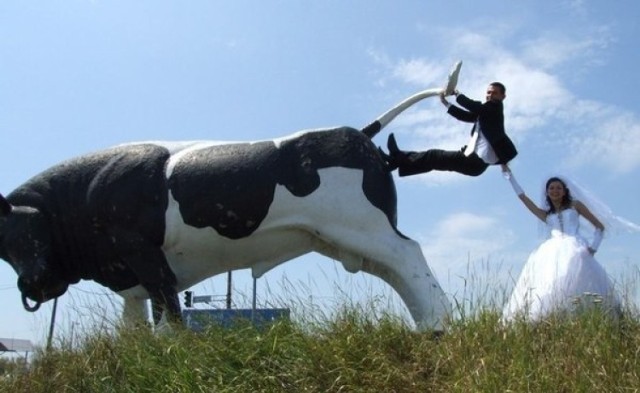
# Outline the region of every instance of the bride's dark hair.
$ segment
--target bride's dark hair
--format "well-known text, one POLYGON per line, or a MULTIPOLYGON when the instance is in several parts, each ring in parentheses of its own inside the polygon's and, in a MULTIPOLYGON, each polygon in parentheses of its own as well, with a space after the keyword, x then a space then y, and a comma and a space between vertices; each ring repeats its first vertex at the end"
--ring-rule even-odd
POLYGON ((571 195, 570 190, 564 181, 558 177, 552 177, 547 180, 545 187, 545 195, 546 201, 548 208, 547 213, 549 214, 556 213, 556 209, 550 199, 546 193, 549 187, 552 182, 559 182, 563 187, 565 191, 565 194, 562 199, 560 209, 563 210, 570 207, 572 203, 573 199, 571 195))

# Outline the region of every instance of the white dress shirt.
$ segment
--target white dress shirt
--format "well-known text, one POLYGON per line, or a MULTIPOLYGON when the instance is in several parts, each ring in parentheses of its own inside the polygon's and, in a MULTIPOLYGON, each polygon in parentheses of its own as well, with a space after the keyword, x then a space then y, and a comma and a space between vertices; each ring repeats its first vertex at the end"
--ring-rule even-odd
POLYGON ((476 121, 475 127, 470 140, 464 152, 464 156, 469 156, 474 152, 486 163, 491 165, 498 162, 498 158, 495 152, 491 146, 488 142, 481 129, 480 124, 476 121))

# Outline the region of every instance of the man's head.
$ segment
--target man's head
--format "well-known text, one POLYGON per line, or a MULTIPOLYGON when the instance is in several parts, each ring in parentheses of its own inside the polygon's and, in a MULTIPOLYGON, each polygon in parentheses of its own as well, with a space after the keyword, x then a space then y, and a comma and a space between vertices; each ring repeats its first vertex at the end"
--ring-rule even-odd
POLYGON ((498 82, 493 82, 488 85, 486 96, 486 101, 503 101, 506 97, 506 88, 502 83, 498 82))

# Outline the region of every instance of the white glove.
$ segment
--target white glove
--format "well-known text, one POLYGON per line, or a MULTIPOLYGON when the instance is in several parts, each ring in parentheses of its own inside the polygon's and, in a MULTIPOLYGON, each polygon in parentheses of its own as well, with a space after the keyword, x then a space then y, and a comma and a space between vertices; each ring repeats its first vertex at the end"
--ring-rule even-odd
POLYGON ((596 229, 590 246, 589 248, 595 253, 598 249, 600 245, 603 238, 603 231, 600 229, 596 229))
POLYGON ((514 191, 518 196, 524 194, 523 190, 516 180, 512 172, 508 171, 504 171, 503 173, 504 175, 509 181, 514 191))

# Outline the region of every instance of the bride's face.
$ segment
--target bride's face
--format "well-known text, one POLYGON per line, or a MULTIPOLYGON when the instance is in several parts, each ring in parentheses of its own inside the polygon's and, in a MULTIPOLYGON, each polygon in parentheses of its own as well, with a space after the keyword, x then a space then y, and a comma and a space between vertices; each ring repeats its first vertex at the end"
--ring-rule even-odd
POLYGON ((561 182, 557 181, 553 181, 548 185, 547 190, 547 195, 552 202, 559 202, 563 200, 561 199, 565 196, 566 192, 565 188, 561 182))

